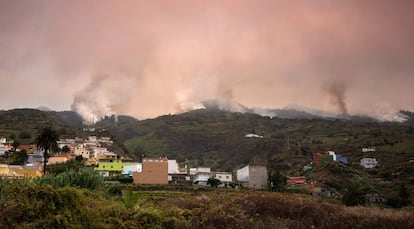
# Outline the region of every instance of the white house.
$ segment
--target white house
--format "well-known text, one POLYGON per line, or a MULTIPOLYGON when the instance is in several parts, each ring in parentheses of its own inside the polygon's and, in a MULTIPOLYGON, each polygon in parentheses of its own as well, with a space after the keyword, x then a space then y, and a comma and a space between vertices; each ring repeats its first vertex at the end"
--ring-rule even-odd
POLYGON ((142 163, 138 163, 131 165, 127 165, 123 166, 123 170, 122 174, 132 176, 132 173, 135 172, 142 172, 142 163))
POLYGON ((214 174, 215 178, 219 180, 223 183, 228 183, 232 182, 232 173, 230 172, 215 172, 214 174))
POLYGON ((372 147, 368 148, 362 148, 362 152, 366 153, 367 152, 375 152, 376 151, 375 147, 372 147))
POLYGON ((195 175, 199 173, 209 173, 211 172, 211 168, 207 167, 198 167, 196 168, 190 168, 190 175, 195 175))
POLYGON ((364 168, 368 168, 368 169, 376 167, 378 164, 377 160, 375 159, 377 158, 364 158, 360 160, 360 165, 364 167, 364 168))

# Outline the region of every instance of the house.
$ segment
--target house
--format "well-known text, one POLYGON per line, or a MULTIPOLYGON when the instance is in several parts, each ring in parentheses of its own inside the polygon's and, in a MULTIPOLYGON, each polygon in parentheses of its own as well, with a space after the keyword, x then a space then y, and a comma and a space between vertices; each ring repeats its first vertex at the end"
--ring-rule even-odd
POLYGON ((133 163, 135 164, 127 165, 123 166, 123 170, 122 173, 123 175, 127 175, 132 177, 132 173, 135 172, 142 172, 142 163, 133 163))
POLYGON ((365 168, 370 169, 376 167, 378 164, 377 160, 375 159, 377 158, 364 158, 360 160, 360 165, 364 167, 365 168))
POLYGON ((6 164, 0 164, 0 176, 4 176, 9 174, 10 170, 9 172, 9 166, 6 164))
POLYGON ((42 176, 42 174, 39 167, 37 166, 23 166, 13 165, 9 165, 9 169, 13 172, 15 176, 22 178, 36 178, 42 176))
POLYGON ((187 171, 187 167, 181 169, 178 164, 176 160, 168 160, 168 181, 171 182, 180 182, 184 183, 191 182, 191 179, 187 171))
POLYGON ((240 184, 246 187, 257 189, 264 189, 268 181, 268 174, 266 166, 258 166, 248 165, 238 170, 237 171, 237 179, 240 184))
POLYGON ((195 175, 199 173, 211 173, 211 168, 207 167, 199 167, 195 168, 190 168, 190 175, 195 175))
POLYGON ((369 152, 376 152, 376 148, 375 147, 372 147, 368 148, 362 148, 362 152, 364 153, 369 152))
POLYGON ((29 145, 25 144, 21 144, 17 147, 16 151, 24 151, 22 150, 26 151, 27 154, 33 154, 36 150, 36 145, 29 145))
POLYGON ((11 147, 9 146, 4 145, 0 143, 0 156, 6 155, 4 154, 9 151, 10 149, 11 151, 11 147))
POLYGON ((142 171, 140 172, 134 172, 132 173, 133 179, 133 183, 142 184, 168 184, 168 159, 166 158, 144 158, 142 164, 142 171))
POLYGON ((339 161, 345 164, 348 164, 348 159, 345 157, 335 153, 334 151, 327 151, 327 152, 323 154, 319 153, 313 153, 311 154, 311 158, 314 164, 317 166, 321 164, 328 163, 331 161, 339 161))
POLYGON ((214 178, 220 180, 220 182, 224 184, 228 184, 232 182, 232 173, 230 172, 214 172, 214 178))
POLYGON ((118 158, 116 159, 108 158, 110 159, 99 159, 98 167, 94 169, 99 172, 101 175, 105 176, 109 176, 118 174, 122 174, 124 170, 124 166, 131 166, 136 165, 136 163, 130 160, 126 160, 118 158))
POLYGON ((10 144, 7 144, 7 142, 6 138, 0 138, 0 156, 5 155, 5 153, 11 150, 12 150, 12 148, 10 144))
POLYGON ((85 147, 82 146, 84 145, 79 145, 74 148, 74 155, 77 156, 82 156, 84 158, 89 159, 91 157, 91 153, 90 150, 89 150, 85 147))
POLYGON ((43 151, 38 151, 40 150, 33 152, 33 154, 29 154, 28 157, 27 164, 32 164, 36 162, 43 163, 44 159, 43 155, 43 151))
POLYGON ((336 160, 342 162, 344 164, 348 164, 348 158, 340 155, 338 153, 336 156, 336 160))
POLYGON ((233 173, 229 172, 211 171, 211 168, 205 167, 200 167, 196 168, 190 168, 190 175, 192 175, 193 179, 193 184, 208 186, 208 183, 207 185, 209 179, 212 178, 219 180, 221 183, 220 187, 224 187, 227 183, 228 184, 232 182, 232 174, 233 173))
POLYGON ((49 157, 47 161, 47 164, 50 165, 55 164, 64 163, 68 161, 69 161, 67 157, 63 157, 53 156, 54 157, 49 157))
POLYGON ((209 172, 197 172, 193 177, 193 184, 201 185, 206 186, 207 186, 208 181, 210 178, 214 178, 214 177, 213 173, 209 172))
POLYGON ((366 199, 368 203, 374 204, 377 203, 382 203, 386 202, 386 199, 378 194, 379 193, 367 193, 365 196, 366 199))
POLYGON ((0 164, 0 177, 7 178, 17 179, 30 178, 34 178, 39 177, 43 174, 39 171, 39 167, 31 166, 8 165, 4 164, 0 164))
POLYGON ((302 176, 298 177, 288 177, 287 182, 287 184, 294 186, 298 186, 303 185, 306 183, 306 177, 302 176))

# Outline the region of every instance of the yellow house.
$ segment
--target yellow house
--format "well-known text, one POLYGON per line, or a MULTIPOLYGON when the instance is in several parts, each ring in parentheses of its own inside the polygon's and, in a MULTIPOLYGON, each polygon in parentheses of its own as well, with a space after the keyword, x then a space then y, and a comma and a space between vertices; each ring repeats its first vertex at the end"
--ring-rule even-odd
POLYGON ((88 158, 86 159, 90 158, 91 154, 91 153, 88 149, 83 147, 77 146, 76 148, 75 146, 74 154, 77 156, 81 155, 84 158, 88 158))
POLYGON ((18 176, 23 176, 25 178, 34 178, 42 176, 42 174, 39 170, 29 169, 19 169, 14 171, 18 176))
POLYGON ((32 168, 23 166, 14 165, 0 164, 0 177, 19 179, 20 178, 35 178, 41 176, 42 174, 37 168, 33 167, 32 168))
POLYGON ((9 176, 10 170, 9 171, 9 166, 6 164, 0 164, 0 176, 9 176))

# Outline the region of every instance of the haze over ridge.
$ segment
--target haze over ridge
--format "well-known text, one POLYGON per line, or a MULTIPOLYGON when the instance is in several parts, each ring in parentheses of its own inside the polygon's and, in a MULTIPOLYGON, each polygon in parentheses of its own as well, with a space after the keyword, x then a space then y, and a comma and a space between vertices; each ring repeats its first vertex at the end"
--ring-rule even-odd
POLYGON ((380 116, 399 109, 414 110, 412 99, 414 95, 414 50, 413 42, 414 1, 325 1, 233 1, 217 2, 191 1, 124 1, 120 2, 91 0, 87 1, 30 1, 0 1, 0 79, 3 83, 0 109, 46 106, 60 110, 71 109, 80 113, 88 120, 116 113, 145 118, 202 107, 202 100, 219 99, 231 102, 237 101, 249 107, 280 108, 290 104, 299 104, 317 109, 346 114, 368 114, 372 116, 380 116))

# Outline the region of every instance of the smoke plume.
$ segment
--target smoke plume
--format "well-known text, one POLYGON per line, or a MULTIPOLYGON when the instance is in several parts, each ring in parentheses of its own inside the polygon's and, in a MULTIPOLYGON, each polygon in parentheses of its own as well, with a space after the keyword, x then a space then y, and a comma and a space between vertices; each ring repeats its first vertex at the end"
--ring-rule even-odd
POLYGON ((328 94, 331 103, 336 107, 338 112, 343 115, 348 115, 348 112, 346 104, 345 99, 346 86, 344 82, 340 81, 335 81, 328 83, 325 85, 325 89, 328 94))
POLYGON ((67 1, 42 0, 0 1, 0 82, 7 82, 7 87, 2 87, 0 109, 46 106, 56 110, 66 110, 70 107, 81 114, 90 123, 106 115, 123 114, 134 116, 140 119, 205 107, 203 101, 215 99, 220 100, 219 106, 226 106, 236 111, 242 109, 237 102, 248 107, 279 108, 292 104, 343 114, 374 114, 380 116, 399 109, 414 110, 412 99, 414 95, 414 47, 412 43, 414 35, 414 1, 400 0, 393 1, 385 0, 310 1, 302 0, 255 1, 251 0, 205 1, 158 0, 144 1, 75 0, 67 1), (22 90, 29 93, 15 93, 22 90))

